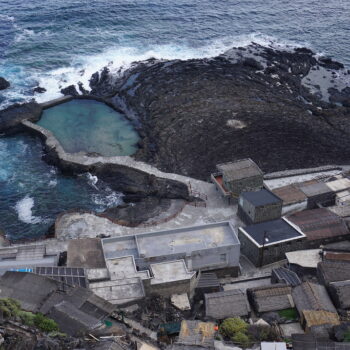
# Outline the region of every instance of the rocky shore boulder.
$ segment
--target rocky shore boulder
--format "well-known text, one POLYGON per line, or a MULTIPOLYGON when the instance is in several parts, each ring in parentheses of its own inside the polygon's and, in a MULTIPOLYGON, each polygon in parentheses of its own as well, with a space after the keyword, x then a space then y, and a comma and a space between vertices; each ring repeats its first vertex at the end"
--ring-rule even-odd
POLYGON ((34 102, 28 102, 30 103, 19 104, 15 104, 5 109, 0 111, 0 133, 9 133, 16 132, 22 130, 21 122, 24 120, 28 120, 34 122, 39 120, 42 112, 42 107, 38 103, 34 102))
POLYGON ((5 78, 1 77, 0 78, 0 90, 4 90, 10 87, 10 82, 8 82, 5 78))
POLYGON ((66 87, 62 89, 61 88, 61 93, 66 96, 69 95, 74 96, 78 96, 79 94, 75 86, 74 85, 70 85, 66 87))

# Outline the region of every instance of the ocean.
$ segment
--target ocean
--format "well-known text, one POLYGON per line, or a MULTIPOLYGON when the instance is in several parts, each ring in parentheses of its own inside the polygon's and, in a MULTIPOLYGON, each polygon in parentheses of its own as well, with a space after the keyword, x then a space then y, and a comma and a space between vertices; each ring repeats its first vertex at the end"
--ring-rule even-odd
POLYGON ((350 0, 332 0, 326 1, 304 0, 283 1, 279 0, 218 0, 214 2, 207 0, 115 0, 111 1, 101 0, 45 0, 0 0, 0 74, 12 83, 12 88, 0 94, 0 108, 12 103, 33 98, 33 87, 39 85, 48 89, 45 94, 34 96, 39 102, 59 96, 59 88, 81 81, 88 87, 88 81, 92 73, 107 65, 117 70, 121 67, 127 67, 131 62, 151 57, 187 59, 214 56, 233 46, 244 46, 253 41, 266 45, 283 46, 288 45, 307 46, 319 53, 331 56, 350 67, 350 0))
MULTIPOLYGON (((33 98, 41 102, 60 96, 60 88, 81 81, 87 89, 90 75, 107 65, 112 70, 126 69, 132 62, 152 57, 168 59, 185 59, 215 56, 234 46, 245 46, 253 42, 278 48, 307 46, 321 55, 330 56, 350 67, 350 0, 330 0, 326 1, 304 0, 285 1, 277 0, 216 0, 180 0, 176 1, 160 0, 45 0, 0 0, 0 75, 10 81, 12 87, 0 92, 0 110, 13 103, 27 101, 33 98), (47 90, 44 94, 33 94, 33 88, 39 85, 47 90)), ((11 240, 42 237, 53 223, 57 215, 63 211, 78 208, 96 211, 101 211, 122 202, 122 194, 114 192, 97 179, 86 173, 77 178, 65 176, 42 160, 42 146, 39 139, 24 135, 5 137, 0 136, 0 228, 11 240)))

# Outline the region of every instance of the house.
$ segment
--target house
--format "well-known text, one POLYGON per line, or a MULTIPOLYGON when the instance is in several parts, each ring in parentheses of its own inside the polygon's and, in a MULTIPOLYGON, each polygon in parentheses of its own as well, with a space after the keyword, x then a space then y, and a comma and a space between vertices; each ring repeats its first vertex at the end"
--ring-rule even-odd
POLYGON ((302 324, 306 332, 310 332, 316 335, 323 336, 327 336, 330 329, 334 326, 340 324, 339 317, 335 308, 329 296, 325 287, 321 285, 309 282, 305 282, 300 285, 293 288, 292 293, 293 298, 301 319, 302 324))
POLYGON ((350 262, 332 261, 323 261, 318 263, 317 268, 317 276, 321 284, 327 286, 331 283, 341 281, 350 280, 350 262))
POLYGON ((284 284, 275 284, 266 286, 251 288, 247 289, 248 298, 255 311, 259 313, 274 311, 282 310, 295 307, 292 296, 292 287, 284 284))
POLYGON ((4 274, 7 271, 24 271, 31 272, 38 266, 46 266, 50 267, 57 266, 58 260, 58 254, 47 254, 45 245, 25 245, 27 246, 13 247, 9 247, 0 249, 0 275, 4 274))
POLYGON ((214 339, 216 330, 215 329, 215 324, 210 322, 205 322, 194 320, 183 320, 181 323, 181 328, 178 339, 175 343, 179 345, 192 346, 199 346, 205 348, 214 348, 214 339))
POLYGON ((239 316, 240 317, 244 316, 245 317, 249 316, 250 312, 250 307, 245 294, 244 291, 237 289, 230 290, 216 293, 205 294, 205 300, 206 316, 215 320, 222 320, 226 318, 239 316))
POLYGON ((295 272, 283 267, 280 267, 272 269, 271 274, 271 283, 274 283, 285 284, 293 287, 298 285, 302 283, 299 277, 295 272))
POLYGON ((294 225, 287 218, 283 218, 274 220, 238 228, 238 235, 241 245, 241 252, 256 266, 260 266, 284 259, 286 252, 304 248, 306 236, 294 225))
POLYGON ((282 208, 283 201, 272 192, 266 189, 262 189, 257 191, 242 192, 239 198, 238 207, 238 216, 244 223, 249 224, 258 223, 272 220, 281 218, 282 208))
POLYGON ((223 276, 228 275, 237 276, 239 271, 240 243, 236 235, 235 230, 230 222, 217 223, 174 229, 157 232, 142 233, 130 236, 103 239, 102 242, 103 249, 106 260, 127 256, 133 256, 138 270, 141 271, 149 269, 151 264, 180 260, 184 260, 186 264, 188 271, 207 271, 214 272, 223 276))
POLYGON ((19 301, 23 310, 34 312, 40 312, 54 319, 62 330, 71 335, 81 334, 96 328, 102 326, 102 321, 112 313, 115 309, 112 304, 97 296, 91 291, 85 288, 68 285, 62 282, 49 278, 31 273, 17 272, 7 272, 0 278, 0 297, 10 297, 19 301))
POLYGON ((211 179, 223 196, 229 200, 237 200, 242 191, 253 191, 261 189, 263 186, 263 173, 256 163, 249 158, 217 165, 217 172, 211 175, 211 179))
POLYGON ((309 333, 310 334, 292 334, 292 342, 293 350, 350 350, 350 343, 346 342, 335 342, 331 340, 327 337, 318 337, 314 335, 309 333))
POLYGON ((303 275, 309 275, 316 276, 317 272, 317 267, 318 263, 322 261, 322 255, 321 257, 322 249, 306 249, 304 250, 299 250, 290 252, 286 252, 286 256, 288 268, 298 274, 303 275))
POLYGON ((307 199, 307 208, 312 209, 317 208, 319 204, 324 206, 329 205, 333 205, 335 202, 335 192, 328 186, 323 182, 314 183, 300 186, 300 190, 306 195, 307 199))
POLYGON ((288 216, 288 220, 300 229, 307 238, 307 246, 310 248, 317 248, 322 244, 333 242, 346 239, 350 237, 350 234, 346 224, 340 217, 326 208, 318 208, 320 209, 306 210, 288 216))
POLYGON ((345 281, 341 281, 333 282, 329 283, 328 288, 329 293, 336 307, 340 309, 350 309, 350 280, 343 280, 345 281))
POLYGON ((69 240, 68 244, 67 253, 67 267, 93 268, 104 268, 106 267, 100 238, 85 238, 83 239, 79 239, 69 240))

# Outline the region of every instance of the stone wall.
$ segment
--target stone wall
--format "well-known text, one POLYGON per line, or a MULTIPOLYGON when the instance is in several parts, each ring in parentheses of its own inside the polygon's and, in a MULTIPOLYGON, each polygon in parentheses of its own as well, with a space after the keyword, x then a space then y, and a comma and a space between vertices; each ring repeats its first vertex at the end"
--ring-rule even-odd
POLYGON ((263 175, 257 175, 259 176, 255 176, 247 178, 237 180, 227 181, 224 176, 223 178, 223 182, 225 187, 236 196, 239 196, 242 191, 249 191, 261 189, 263 186, 263 175))

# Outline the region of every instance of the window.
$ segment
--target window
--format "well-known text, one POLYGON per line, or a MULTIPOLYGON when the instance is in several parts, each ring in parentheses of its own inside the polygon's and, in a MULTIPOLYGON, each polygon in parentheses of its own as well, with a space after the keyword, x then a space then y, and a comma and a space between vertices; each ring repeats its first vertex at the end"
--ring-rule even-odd
POLYGON ((222 262, 226 262, 226 254, 220 254, 220 261, 222 262))

